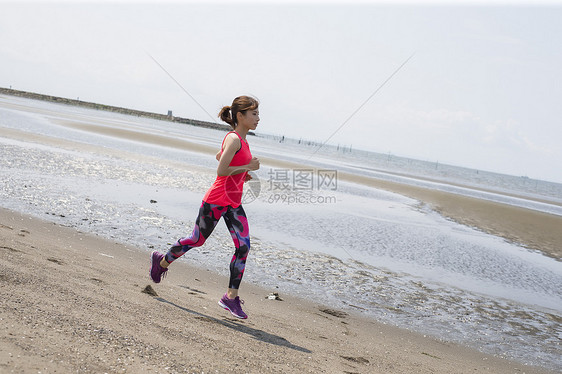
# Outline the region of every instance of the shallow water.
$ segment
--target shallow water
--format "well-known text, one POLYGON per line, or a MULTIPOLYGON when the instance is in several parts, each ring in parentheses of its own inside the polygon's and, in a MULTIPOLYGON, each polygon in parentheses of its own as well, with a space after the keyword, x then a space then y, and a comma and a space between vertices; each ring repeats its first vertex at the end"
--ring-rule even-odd
MULTIPOLYGON (((446 220, 417 201, 395 194, 340 181, 335 188, 305 188, 295 192, 295 173, 263 165, 258 174, 260 191, 258 199, 244 203, 252 230, 252 250, 244 281, 257 283, 284 293, 290 293, 376 317, 380 320, 479 348, 486 352, 553 369, 561 369, 562 263, 508 243, 501 239, 446 220), (273 183, 284 177, 289 189, 281 189, 273 183)), ((170 243, 190 232, 203 194, 213 181, 216 162, 210 155, 86 132, 57 124, 54 120, 61 119, 120 127, 150 134, 165 134, 218 148, 224 132, 15 98, 0 97, 0 128, 47 135, 56 141, 42 144, 0 137, 0 172, 3 182, 0 192, 2 206, 144 248, 165 251, 170 243), (34 106, 32 112, 12 105, 34 106)), ((288 152, 304 145, 284 143, 262 137, 250 139, 254 154, 294 161, 308 160, 310 164, 360 173, 375 173, 437 188, 457 188, 457 193, 493 195, 514 204, 529 204, 536 210, 558 209, 556 204, 541 204, 525 199, 506 196, 502 192, 556 201, 560 198, 557 185, 539 181, 534 188, 519 177, 497 176, 479 171, 478 189, 495 189, 493 193, 417 178, 415 173, 408 177, 402 176, 404 169, 392 170, 389 160, 383 172, 381 164, 371 163, 376 171, 366 169, 365 155, 340 154, 331 149, 322 150, 309 160, 310 151, 288 152)), ((192 250, 182 259, 226 274, 232 251, 231 239, 224 225, 220 224, 203 248, 192 250)), ((459 168, 448 182, 459 183, 476 171, 459 168)), ((446 178, 440 171, 433 177, 446 178)), ((415 169, 414 161, 407 166, 415 169)), ((418 174, 429 175, 420 169, 418 174)))

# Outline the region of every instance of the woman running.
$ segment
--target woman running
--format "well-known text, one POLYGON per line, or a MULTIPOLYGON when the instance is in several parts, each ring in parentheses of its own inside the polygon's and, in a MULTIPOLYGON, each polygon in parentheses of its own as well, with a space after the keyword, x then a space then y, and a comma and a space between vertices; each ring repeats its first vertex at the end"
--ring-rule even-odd
POLYGON ((219 301, 219 305, 230 312, 236 317, 245 319, 247 316, 242 309, 243 302, 237 294, 245 268, 245 264, 250 248, 249 228, 247 218, 241 203, 244 182, 251 179, 247 172, 258 170, 260 166, 259 159, 252 157, 246 137, 250 130, 255 130, 259 121, 259 103, 255 98, 247 96, 241 96, 234 99, 232 105, 223 107, 218 116, 234 129, 225 136, 220 150, 216 156, 219 161, 216 180, 204 196, 193 231, 190 236, 179 239, 169 250, 165 256, 155 250, 151 255, 150 276, 155 283, 159 283, 171 263, 183 255, 192 248, 201 246, 210 235, 222 216, 234 240, 235 252, 230 264, 230 278, 227 292, 219 301))

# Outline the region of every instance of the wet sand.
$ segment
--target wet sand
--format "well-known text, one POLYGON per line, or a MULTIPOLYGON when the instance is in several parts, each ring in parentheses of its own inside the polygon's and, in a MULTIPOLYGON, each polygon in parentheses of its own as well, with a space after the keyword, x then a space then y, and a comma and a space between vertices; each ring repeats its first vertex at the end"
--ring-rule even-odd
MULTIPOLYGON (((539 212, 527 209, 431 189, 403 184, 339 172, 338 176, 339 180, 363 184, 374 188, 383 189, 410 197, 426 204, 444 216, 459 223, 470 226, 533 250, 539 251, 548 256, 558 260, 562 260, 562 217, 556 215, 539 212)), ((114 129, 106 127, 61 120, 60 124, 83 130, 155 144, 192 150, 214 155, 218 150, 210 146, 200 145, 181 139, 173 139, 163 136, 142 133, 132 130, 114 129)), ((260 157, 262 164, 273 167, 301 169, 303 165, 264 157, 260 157)))
POLYGON ((525 366, 401 329, 380 324, 375 321, 281 294, 282 302, 265 298, 272 290, 244 284, 241 290, 249 320, 237 320, 217 305, 217 301, 224 292, 227 279, 207 270, 180 263, 174 264, 167 277, 158 286, 148 280, 148 252, 0 208, 0 321, 0 372, 30 373, 35 372, 137 373, 141 371, 175 373, 232 372, 267 373, 549 373, 543 369, 525 366), (148 285, 152 285, 153 295, 143 292, 148 285))
POLYGON ((410 197, 430 206, 435 211, 452 220, 465 225, 470 226, 533 250, 539 251, 548 256, 558 260, 562 260, 562 217, 532 210, 460 195, 425 188, 378 180, 371 178, 356 176, 340 173, 342 178, 376 188, 383 189, 410 197))

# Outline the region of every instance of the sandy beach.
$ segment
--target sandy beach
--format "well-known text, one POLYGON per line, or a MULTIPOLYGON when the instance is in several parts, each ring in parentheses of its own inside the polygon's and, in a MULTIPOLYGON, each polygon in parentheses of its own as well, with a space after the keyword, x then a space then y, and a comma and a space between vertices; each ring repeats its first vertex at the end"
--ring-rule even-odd
POLYGON ((7 373, 98 373, 137 372, 188 373, 233 372, 256 373, 550 373, 543 369, 525 366, 456 345, 444 342, 321 305, 282 295, 283 301, 265 299, 272 290, 244 284, 242 291, 249 320, 236 320, 216 304, 224 289, 225 279, 207 270, 178 263, 160 285, 151 284, 148 277, 148 252, 0 208, 0 289, 2 300, 0 313, 1 329, 0 372, 7 373), (143 293, 150 284, 155 294, 143 293))
MULTIPOLYGON (((357 313, 294 297, 278 289, 244 282, 241 290, 249 320, 237 320, 216 304, 225 290, 227 279, 201 263, 198 268, 178 260, 161 284, 153 284, 148 277, 149 249, 106 239, 71 227, 0 208, 0 289, 2 300, 0 312, 0 373, 68 373, 73 372, 96 373, 183 373, 237 372, 253 373, 554 373, 543 368, 524 365, 453 343, 410 331, 407 324, 394 327, 357 313), (281 301, 266 299, 271 292, 280 292, 281 301)), ((392 192, 415 199, 451 220, 503 238, 561 261, 562 217, 450 193, 340 172, 338 179, 392 192)), ((87 123, 79 116, 26 106, 8 105, 14 109, 49 117, 60 126, 98 135, 214 155, 216 147, 158 133, 146 133, 118 121, 113 129, 111 121, 87 117, 87 123)), ((65 151, 105 155, 141 165, 169 166, 206 176, 210 172, 202 166, 176 161, 165 161, 125 151, 12 128, 2 128, 2 137, 18 141, 48 146, 65 151)), ((282 168, 303 168, 301 164, 261 157, 263 165, 282 168)), ((555 326, 562 323, 558 314, 549 314, 555 326)), ((194 178, 189 183, 204 183, 206 178, 194 178)))

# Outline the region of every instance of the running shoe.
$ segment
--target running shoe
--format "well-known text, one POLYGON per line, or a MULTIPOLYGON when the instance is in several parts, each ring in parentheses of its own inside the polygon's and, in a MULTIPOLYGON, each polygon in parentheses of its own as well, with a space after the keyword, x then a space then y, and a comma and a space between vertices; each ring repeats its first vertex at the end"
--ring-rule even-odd
POLYGON ((232 315, 238 318, 242 319, 246 319, 249 317, 243 311, 241 305, 245 302, 238 297, 238 296, 234 299, 229 299, 226 293, 219 301, 218 304, 226 310, 230 311, 232 315))
POLYGON ((160 264, 161 261, 164 257, 164 255, 156 251, 153 251, 150 258, 151 258, 151 261, 150 276, 154 283, 160 283, 162 277, 165 277, 166 273, 168 270, 167 268, 163 268, 160 264))

